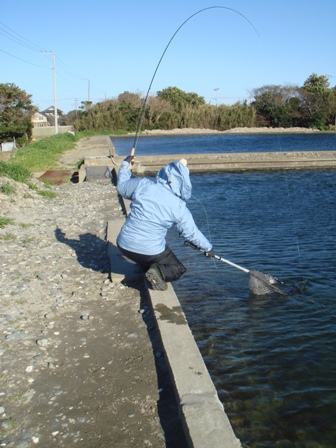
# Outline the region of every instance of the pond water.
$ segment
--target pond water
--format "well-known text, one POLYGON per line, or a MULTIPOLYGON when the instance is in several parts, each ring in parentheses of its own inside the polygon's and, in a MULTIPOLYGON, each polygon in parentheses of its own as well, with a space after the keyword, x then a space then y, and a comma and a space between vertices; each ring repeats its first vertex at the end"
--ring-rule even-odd
MULTIPOLYGON (((262 447, 335 448, 336 438, 336 181, 335 170, 323 171, 292 171, 191 175, 194 197, 187 203, 198 226, 211 241, 217 254, 248 269, 255 269, 274 275, 287 284, 295 284, 307 280, 305 292, 286 296, 253 296, 248 289, 248 274, 216 260, 207 259, 203 254, 185 246, 173 230, 169 232, 169 244, 188 269, 186 274, 173 285, 182 305, 195 338, 236 434, 245 447, 262 447)), ((253 148, 270 148, 270 137, 273 137, 273 150, 279 150, 279 145, 287 150, 335 149, 335 136, 330 134, 318 141, 315 135, 309 136, 252 136, 253 148)), ((185 153, 191 137, 166 138, 160 138, 160 149, 169 145, 171 153, 185 153)), ((230 136, 231 142, 237 152, 246 136, 230 136)), ((217 136, 207 136, 209 152, 214 152, 217 136)), ((189 149, 189 153, 201 152, 201 138, 189 149)), ((113 140, 118 152, 118 144, 113 140)))

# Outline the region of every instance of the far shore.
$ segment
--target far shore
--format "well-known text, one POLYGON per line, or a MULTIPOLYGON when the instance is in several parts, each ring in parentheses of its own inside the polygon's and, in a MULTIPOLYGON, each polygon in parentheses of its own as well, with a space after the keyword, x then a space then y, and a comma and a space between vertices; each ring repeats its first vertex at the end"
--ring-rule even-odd
MULTIPOLYGON (((200 129, 190 128, 167 130, 145 130, 140 133, 144 136, 169 135, 195 135, 200 134, 204 135, 211 134, 280 134, 301 134, 322 133, 326 132, 330 133, 332 131, 320 131, 316 129, 302 128, 303 127, 281 128, 283 127, 278 128, 260 127, 261 128, 254 127, 250 128, 246 127, 240 127, 224 131, 220 131, 209 129, 200 129)), ((130 133, 127 135, 134 135, 134 133, 130 133)))

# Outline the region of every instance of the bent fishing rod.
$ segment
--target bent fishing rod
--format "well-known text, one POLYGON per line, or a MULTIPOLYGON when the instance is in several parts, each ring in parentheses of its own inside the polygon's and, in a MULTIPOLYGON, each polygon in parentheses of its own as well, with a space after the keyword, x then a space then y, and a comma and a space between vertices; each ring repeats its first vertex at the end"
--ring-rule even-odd
POLYGON ((211 7, 204 8, 196 12, 187 18, 178 28, 172 36, 165 48, 160 58, 153 75, 146 94, 143 106, 141 112, 137 128, 133 145, 131 152, 131 155, 134 156, 144 117, 146 109, 148 99, 151 88, 157 72, 164 56, 174 38, 185 24, 194 17, 199 14, 205 11, 215 9, 223 9, 231 11, 239 15, 249 23, 259 37, 260 37, 258 32, 250 20, 242 14, 236 10, 228 7, 222 6, 209 6, 211 7))

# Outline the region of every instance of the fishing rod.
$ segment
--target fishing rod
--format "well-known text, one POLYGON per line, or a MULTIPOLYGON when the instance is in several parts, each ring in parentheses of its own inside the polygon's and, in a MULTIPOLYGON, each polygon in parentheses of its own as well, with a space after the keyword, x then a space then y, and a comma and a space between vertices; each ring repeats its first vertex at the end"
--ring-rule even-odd
POLYGON ((153 82, 162 60, 171 43, 177 34, 186 23, 194 17, 199 14, 205 11, 213 9, 223 9, 231 11, 239 15, 249 23, 252 27, 258 36, 260 37, 258 32, 250 20, 242 14, 236 10, 228 7, 222 6, 213 6, 204 8, 196 12, 186 19, 178 28, 172 36, 164 50, 160 58, 155 70, 149 86, 146 94, 143 106, 141 112, 137 128, 133 145, 131 152, 131 155, 134 156, 142 124, 145 114, 146 107, 149 95, 153 82))

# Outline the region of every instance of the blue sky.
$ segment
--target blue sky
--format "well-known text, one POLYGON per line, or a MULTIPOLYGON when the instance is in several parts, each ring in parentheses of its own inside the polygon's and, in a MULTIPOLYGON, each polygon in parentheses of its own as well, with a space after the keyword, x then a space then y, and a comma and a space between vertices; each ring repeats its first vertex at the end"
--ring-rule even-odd
POLYGON ((291 84, 302 85, 311 74, 330 75, 330 87, 336 86, 336 0, 322 0, 315 2, 304 0, 212 0, 118 0, 59 0, 55 2, 33 2, 25 0, 2 1, 0 23, 0 83, 14 83, 31 95, 34 104, 42 110, 53 104, 54 93, 52 52, 56 59, 56 77, 57 107, 66 113, 90 98, 94 103, 109 98, 114 98, 125 91, 145 94, 161 56, 169 41, 182 23, 199 10, 215 6, 219 6, 232 9, 212 8, 196 15, 183 26, 174 38, 166 52, 156 74, 151 90, 151 95, 172 85, 188 92, 195 92, 205 98, 206 102, 231 104, 239 100, 249 99, 251 89, 268 84, 291 84))

